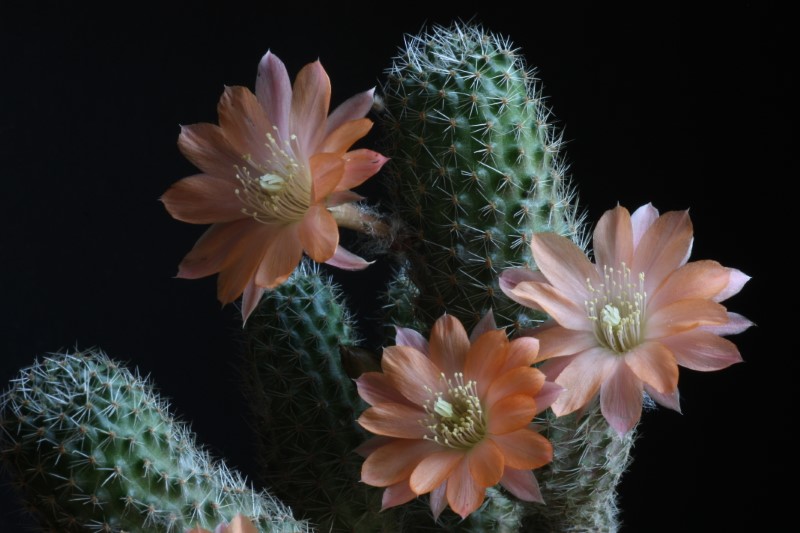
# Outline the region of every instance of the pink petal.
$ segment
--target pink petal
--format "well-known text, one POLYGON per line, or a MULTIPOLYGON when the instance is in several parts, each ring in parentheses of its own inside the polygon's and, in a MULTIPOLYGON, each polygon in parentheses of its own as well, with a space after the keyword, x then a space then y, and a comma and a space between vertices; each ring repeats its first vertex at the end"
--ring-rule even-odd
POLYGON ((754 325, 750 320, 739 314, 731 312, 728 312, 728 320, 725 324, 719 325, 702 326, 698 329, 720 335, 727 336, 741 333, 754 325))
POLYGON ((289 115, 292 99, 292 92, 291 83, 286 69, 282 61, 269 51, 262 58, 259 64, 256 82, 256 96, 269 120, 277 129, 278 134, 281 139, 289 139, 289 115))
POLYGON ((728 268, 730 276, 728 285, 718 294, 714 297, 714 301, 721 302, 729 298, 738 293, 751 278, 751 277, 734 268, 728 268))
POLYGON ((512 395, 521 394, 527 395, 533 398, 538 394, 545 382, 545 378, 543 373, 537 369, 529 367, 517 367, 500 376, 492 382, 487 391, 484 400, 485 405, 492 405, 499 400, 512 395))
POLYGON ((672 393, 663 394, 646 384, 644 384, 644 390, 654 401, 663 406, 679 413, 681 413, 679 398, 679 390, 677 387, 672 393))
POLYGON ((425 411, 419 407, 396 403, 380 403, 366 409, 357 420, 362 427, 375 434, 403 439, 422 439, 428 434, 428 430, 420 421, 424 419, 426 415, 425 411))
POLYGON ((318 205, 312 205, 299 225, 297 237, 302 245, 303 250, 315 261, 322 263, 332 258, 338 245, 339 237, 338 225, 332 215, 325 207, 318 205))
POLYGON ((454 316, 445 314, 434 323, 430 336, 430 358, 435 366, 444 371, 446 375, 451 376, 456 372, 461 372, 464 368, 467 355, 470 349, 470 342, 462 323, 454 316))
POLYGON ((440 451, 429 455, 420 461, 411 474, 409 482, 412 491, 419 495, 430 492, 443 483, 457 465, 464 459, 465 455, 463 451, 452 449, 443 448, 444 451, 440 451))
POLYGON ((208 228, 196 243, 190 252, 184 257, 179 266, 177 277, 187 279, 196 279, 208 276, 219 272, 247 250, 242 246, 252 239, 256 242, 269 234, 270 229, 252 219, 248 218, 227 223, 215 224, 208 228))
POLYGON ((303 67, 296 77, 293 87, 289 125, 290 132, 297 135, 301 153, 308 157, 317 152, 324 136, 329 108, 331 91, 329 77, 318 60, 303 67))
POLYGON ((255 281, 258 286, 272 288, 286 281, 296 268, 301 260, 303 248, 299 233, 298 225, 292 225, 280 229, 273 234, 273 239, 266 251, 256 273, 255 281))
MULTIPOLYGON (((596 286, 599 281, 598 273, 594 266, 587 258, 583 251, 568 238, 552 233, 538 233, 533 235, 531 246, 534 258, 539 269, 546 277, 548 281, 569 299, 578 302, 582 305, 587 298, 588 291, 587 280, 596 286)), ((539 302, 541 306, 544 302, 539 302)))
POLYGON ((724 369, 733 364, 743 362, 738 349, 734 343, 711 332, 697 329, 662 339, 661 341, 674 355, 677 364, 698 371, 712 371, 724 369))
POLYGON ((651 297, 648 302, 649 308, 656 309, 684 299, 712 299, 724 289, 729 283, 730 271, 714 261, 697 261, 691 263, 687 263, 671 273, 651 297))
POLYGON ((573 355, 553 358, 545 361, 538 367, 545 375, 547 382, 554 382, 565 368, 577 357, 583 352, 573 355))
POLYGON ((538 360, 540 342, 537 338, 527 336, 516 338, 509 343, 506 361, 500 372, 506 372, 517 367, 529 367, 538 360))
POLYGON ((181 131, 178 138, 178 146, 181 153, 191 162, 205 173, 212 176, 228 180, 233 184, 238 184, 237 176, 238 168, 247 168, 254 176, 258 172, 245 161, 242 153, 230 144, 221 128, 215 125, 206 123, 200 123, 180 127, 181 131))
POLYGON ((407 503, 418 496, 414 493, 409 486, 408 480, 405 479, 395 484, 388 486, 384 491, 382 497, 381 509, 382 511, 386 509, 407 503))
POLYGON ((560 325, 568 329, 590 331, 594 330, 593 323, 589 320, 584 306, 585 296, 578 300, 573 299, 553 286, 548 284, 532 282, 522 282, 512 292, 516 297, 517 302, 531 302, 546 312, 560 325))
POLYGON ((264 155, 267 133, 274 133, 263 109, 254 94, 244 87, 234 86, 236 87, 226 87, 218 105, 219 124, 223 131, 225 136, 241 155, 248 154, 258 163, 266 163, 264 155))
POLYGON ((659 218, 659 211, 653 207, 651 203, 649 203, 638 208, 631 216, 632 234, 634 248, 638 247, 642 237, 654 222, 659 218))
POLYGON ((469 336, 470 343, 474 343, 482 334, 497 329, 496 323, 494 318, 492 309, 490 308, 486 313, 473 328, 469 336))
POLYGON ((344 174, 336 190, 344 190, 353 188, 358 186, 377 173, 390 159, 377 152, 365 149, 361 149, 347 152, 343 158, 345 162, 344 174))
POLYGON ((613 209, 605 212, 596 226, 593 237, 594 254, 597 265, 606 265, 616 268, 623 263, 630 266, 633 255, 633 238, 631 222, 631 217, 627 209, 618 206, 613 209))
POLYGON ((539 355, 536 361, 540 361, 559 356, 570 355, 581 352, 598 345, 598 342, 593 331, 580 331, 566 328, 559 326, 553 326, 538 332, 534 331, 540 341, 539 355))
POLYGON ((538 468, 552 461, 553 455, 553 446, 545 437, 530 429, 524 428, 513 432, 502 435, 492 435, 492 439, 500 448, 504 456, 506 467, 525 470, 538 468))
POLYGON ((228 527, 228 533, 259 533, 259 531, 250 520, 240 513, 238 513, 233 519, 228 527))
POLYGON ((542 273, 538 271, 533 271, 528 268, 510 268, 503 271, 499 278, 499 286, 503 293, 509 298, 519 304, 536 310, 543 311, 537 304, 529 299, 520 299, 515 293, 513 289, 521 283, 529 281, 547 283, 546 279, 542 273))
POLYGON ((322 143, 317 150, 319 152, 329 152, 341 156, 357 141, 363 137, 369 132, 373 125, 371 120, 364 118, 360 118, 343 123, 336 129, 331 131, 324 139, 322 143))
POLYGON ((427 339, 417 331, 410 328, 396 327, 395 345, 400 345, 409 346, 426 355, 429 355, 429 344, 427 339))
POLYGON ((385 374, 378 372, 365 372, 355 380, 358 392, 361 398, 369 404, 374 405, 385 403, 398 403, 410 406, 415 405, 410 402, 395 389, 389 378, 385 374))
POLYGON ((558 397, 565 389, 561 386, 553 382, 546 381, 543 385, 540 391, 535 397, 536 403, 536 415, 544 411, 552 405, 558 397))
POLYGON ((223 304, 231 302, 240 296, 256 274, 263 265, 263 261, 269 249, 280 236, 280 232, 269 232, 260 230, 246 234, 237 245, 238 247, 234 261, 226 261, 226 266, 219 272, 217 287, 218 298, 223 304))
POLYGON ((664 214, 657 219, 643 236, 634 254, 634 258, 630 268, 635 275, 641 272, 645 273, 645 291, 649 294, 654 294, 655 290, 668 275, 682 265, 691 248, 692 240, 692 224, 687 211, 672 211, 664 214))
POLYGON ((248 283, 244 290, 242 302, 242 311, 243 323, 245 323, 251 314, 259 304, 265 289, 255 285, 254 279, 251 279, 248 283))
POLYGON ((432 392, 440 391, 443 386, 439 378, 441 371, 430 359, 420 352, 410 347, 401 346, 384 347, 381 363, 384 373, 388 376, 398 391, 416 405, 422 405, 433 396, 432 392))
POLYGON ((501 435, 510 433, 518 430, 526 426, 531 422, 537 411, 536 401, 530 395, 520 394, 516 394, 511 396, 507 396, 489 405, 487 415, 489 432, 495 435, 501 435))
POLYGON ((673 391, 677 387, 679 371, 674 355, 662 342, 646 342, 637 346, 624 355, 624 360, 627 365, 638 378, 663 394, 667 394, 673 391))
MULTIPOLYGON (((499 375, 506 361, 506 357, 509 342, 506 333, 502 330, 492 330, 481 335, 475 343, 471 345, 462 368, 466 381, 473 380, 477 383, 477 390, 479 397, 483 397, 488 387, 499 375)), ((455 371, 460 370, 454 366, 455 371)))
POLYGON ((374 262, 367 261, 343 248, 342 246, 337 246, 333 256, 324 263, 345 270, 361 270, 372 264, 374 262))
POLYGON ((336 207, 345 204, 358 202, 364 200, 364 197, 351 191, 333 191, 325 199, 325 203, 326 207, 336 207))
POLYGON ((705 299, 687 299, 678 301, 656 310, 648 317, 644 333, 647 340, 659 339, 701 326, 715 326, 722 325, 728 322, 728 313, 722 305, 705 299))
POLYGON ((356 94, 338 106, 331 113, 327 120, 326 137, 332 132, 339 128, 343 124, 347 122, 365 117, 372 107, 374 100, 374 94, 375 88, 356 94))
POLYGON ((622 436, 635 426, 641 416, 643 395, 643 387, 642 382, 628 367, 620 357, 601 388, 601 412, 609 424, 613 428, 622 436))
POLYGON ((516 497, 523 501, 532 502, 545 503, 541 493, 539 485, 532 471, 515 469, 506 467, 500 482, 503 487, 516 497))
POLYGON ((310 158, 309 163, 313 182, 311 204, 318 204, 323 203, 323 200, 336 189, 343 176, 345 161, 339 156, 334 154, 318 153, 310 158))
POLYGON ((496 485, 500 480, 502 476, 504 468, 504 457, 499 447, 490 439, 484 439, 473 448, 467 456, 470 472, 472 477, 479 486, 486 487, 490 487, 496 485))
POLYGON ((464 461, 454 470, 448 481, 446 490, 448 502, 452 510, 464 518, 479 508, 484 499, 485 493, 485 489, 479 486, 473 479, 469 471, 468 463, 464 461))
POLYGON ((592 348, 575 356, 570 363, 560 373, 555 381, 566 389, 552 405, 553 412, 558 416, 563 416, 579 409, 589 403, 599 390, 602 383, 606 380, 613 369, 617 357, 604 348, 592 348))
POLYGON ((367 457, 362 465, 361 480, 370 485, 380 487, 386 487, 408 479, 417 464, 424 458, 432 453, 440 451, 441 447, 437 444, 427 440, 418 440, 398 439, 376 450, 367 457))
POLYGON ((171 186, 160 199, 172 217, 181 221, 197 224, 209 224, 221 222, 228 222, 246 217, 242 212, 243 204, 235 193, 235 186, 228 180, 216 178, 205 174, 198 174, 180 180, 171 186))
POLYGON ((430 493, 430 505, 434 520, 436 521, 447 506, 446 492, 447 482, 445 481, 430 493))

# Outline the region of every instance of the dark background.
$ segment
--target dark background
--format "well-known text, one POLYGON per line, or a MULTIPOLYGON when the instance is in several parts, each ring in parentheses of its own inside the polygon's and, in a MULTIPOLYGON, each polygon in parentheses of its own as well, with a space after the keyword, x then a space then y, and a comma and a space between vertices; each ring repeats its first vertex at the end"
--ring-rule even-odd
MULTIPOLYGON (((150 375, 181 417, 191 421, 200 441, 252 478, 256 471, 245 400, 238 388, 236 334, 242 323, 233 304, 221 309, 215 297, 216 277, 193 281, 174 279, 178 263, 205 228, 172 220, 157 199, 175 181, 196 171, 175 147, 180 124, 217 121, 216 105, 224 85, 254 86, 257 62, 269 48, 285 62, 292 78, 303 65, 319 57, 332 80, 334 104, 378 83, 406 33, 416 33, 426 23, 473 17, 492 31, 510 36, 537 71, 567 141, 566 156, 591 222, 618 202, 632 209, 650 201, 662 211, 689 208, 696 232, 693 259, 714 259, 754 277, 727 305, 759 325, 734 338, 746 362, 713 374, 681 370, 682 415, 662 409, 644 414, 632 464, 620 486, 623 532, 682 530, 733 531, 781 512, 780 498, 773 494, 771 476, 795 468, 775 444, 787 439, 788 393, 782 382, 794 373, 798 349, 782 341, 773 312, 783 296, 797 299, 796 276, 785 258, 793 247, 771 244, 786 233, 793 206, 785 187, 797 174, 788 174, 788 16, 763 3, 735 2, 717 11, 700 11, 669 3, 644 9, 573 3, 550 8, 529 2, 523 10, 495 12, 476 2, 439 15, 426 7, 389 12, 389 4, 374 4, 367 10, 348 3, 327 14, 303 10, 293 15, 273 15, 268 2, 171 9, 21 8, 22 3, 4 2, 0 8, 0 177, 3 220, 0 236, 0 381, 4 384, 36 356, 63 349, 98 347, 150 375)), ((335 272, 360 319, 375 317, 374 297, 388 272, 383 258, 363 274, 335 272)), ((27 526, 6 488, 0 492, 0 532, 22 530, 27 526)), ((360 191, 378 201, 381 191, 377 177, 360 191)), ((376 129, 365 144, 377 142, 376 129)))

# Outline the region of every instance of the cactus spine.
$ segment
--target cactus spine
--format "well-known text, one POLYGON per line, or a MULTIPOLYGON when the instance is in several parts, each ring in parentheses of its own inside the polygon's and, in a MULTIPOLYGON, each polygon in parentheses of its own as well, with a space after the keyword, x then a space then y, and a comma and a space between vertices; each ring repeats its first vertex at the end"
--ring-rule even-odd
POLYGON ((10 471, 40 523, 51 531, 154 532, 182 532, 198 525, 211 530, 219 523, 241 513, 251 518, 262 532, 283 531, 308 531, 308 525, 293 519, 289 509, 265 492, 256 492, 246 484, 242 477, 198 448, 187 426, 174 420, 165 401, 156 394, 152 385, 99 351, 92 351, 65 353, 43 358, 21 372, 2 397, 0 442, 4 466, 10 471))
POLYGON ((399 248, 411 263, 410 274, 420 293, 416 307, 427 315, 428 326, 445 311, 456 315, 469 330, 491 307, 499 326, 529 327, 543 317, 508 300, 499 289, 497 279, 503 269, 514 266, 533 266, 529 244, 533 232, 552 231, 582 241, 581 220, 573 204, 573 193, 559 156, 559 142, 534 77, 510 42, 474 26, 456 24, 449 28, 436 26, 431 32, 409 38, 389 70, 384 89, 385 107, 384 120, 391 158, 389 186, 392 208, 402 227, 399 248))

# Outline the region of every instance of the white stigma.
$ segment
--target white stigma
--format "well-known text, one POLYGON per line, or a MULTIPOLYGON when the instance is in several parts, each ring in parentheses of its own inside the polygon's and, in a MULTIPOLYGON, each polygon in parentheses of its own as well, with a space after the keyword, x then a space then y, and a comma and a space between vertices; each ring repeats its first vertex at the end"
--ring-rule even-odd
POLYGON ((585 302, 587 315, 595 324, 595 336, 601 345, 619 354, 625 353, 641 343, 642 337, 642 322, 646 298, 643 273, 638 273, 638 284, 631 280, 631 270, 623 263, 619 269, 604 266, 603 284, 595 288, 587 278, 587 285, 593 298, 585 302))
POLYGON ((442 374, 439 379, 446 383, 448 388, 445 392, 431 393, 435 398, 426 401, 423 406, 428 416, 420 421, 432 434, 424 437, 446 447, 461 449, 470 449, 484 438, 487 432, 487 424, 477 392, 477 387, 474 381, 464 382, 464 377, 462 373, 456 373, 451 381, 442 374))

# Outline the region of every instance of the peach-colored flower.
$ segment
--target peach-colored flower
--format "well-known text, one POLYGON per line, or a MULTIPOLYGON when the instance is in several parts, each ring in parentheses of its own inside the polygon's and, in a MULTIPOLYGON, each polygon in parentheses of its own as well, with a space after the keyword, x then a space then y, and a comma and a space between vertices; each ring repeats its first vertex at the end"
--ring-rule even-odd
POLYGON ((644 392, 661 405, 680 411, 677 385, 679 365, 695 370, 708 371, 721 369, 742 360, 735 344, 719 336, 742 332, 753 324, 741 315, 729 312, 719 303, 738 292, 750 278, 738 270, 707 260, 687 263, 693 242, 693 228, 687 211, 673 211, 660 215, 650 203, 630 214, 623 206, 607 211, 600 219, 593 235, 595 263, 590 262, 581 250, 568 239, 551 233, 537 234, 532 240, 532 252, 540 272, 511 268, 501 274, 500 285, 505 294, 522 304, 544 310, 554 321, 532 332, 540 341, 539 361, 547 360, 540 368, 566 390, 551 407, 559 417, 582 408, 599 393, 602 413, 611 426, 623 435, 640 420, 644 392))
MULTIPOLYGON (((254 533, 258 533, 258 530, 250 520, 241 514, 237 514, 229 524, 224 522, 219 524, 215 529, 213 533, 254 533)), ((205 529, 197 527, 186 532, 188 533, 212 533, 205 529)))
POLYGON ((183 154, 203 172, 177 181, 161 198, 168 212, 176 219, 194 224, 212 224, 180 263, 178 277, 194 279, 218 273, 218 298, 228 304, 243 294, 242 314, 245 319, 252 312, 265 288, 272 288, 284 282, 298 265, 304 252, 314 260, 350 270, 365 268, 369 263, 339 246, 339 226, 360 229, 363 220, 353 203, 362 198, 350 190, 375 174, 388 159, 368 149, 347 150, 370 130, 373 122, 364 118, 373 103, 373 90, 354 95, 328 115, 331 95, 330 81, 319 61, 304 66, 292 87, 284 64, 269 51, 259 63, 255 94, 244 87, 226 87, 218 105, 219 125, 203 123, 183 127, 177 143, 183 154))
POLYGON ((381 365, 383 372, 366 372, 357 379, 359 395, 371 405, 358 420, 363 427, 378 435, 364 444, 358 451, 367 457, 362 468, 362 481, 377 487, 385 487, 382 504, 384 509, 402 504, 422 494, 431 493, 430 505, 436 519, 448 504, 459 516, 466 517, 481 505, 487 488, 499 483, 520 499, 527 501, 543 501, 532 470, 552 461, 552 445, 530 426, 534 416, 548 407, 562 388, 546 382, 543 373, 530 366, 538 354, 538 341, 530 336, 509 341, 504 331, 496 329, 491 312, 476 327, 469 338, 461 322, 449 314, 439 318, 433 326, 430 343, 413 329, 397 328, 396 345, 384 349, 381 365))

